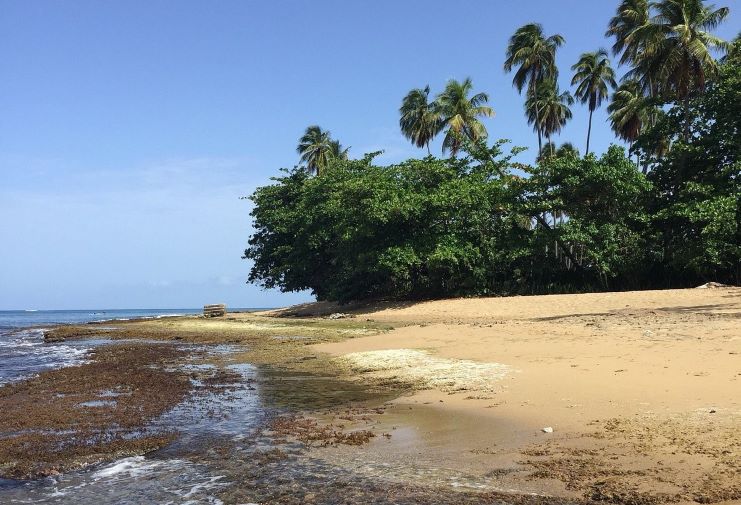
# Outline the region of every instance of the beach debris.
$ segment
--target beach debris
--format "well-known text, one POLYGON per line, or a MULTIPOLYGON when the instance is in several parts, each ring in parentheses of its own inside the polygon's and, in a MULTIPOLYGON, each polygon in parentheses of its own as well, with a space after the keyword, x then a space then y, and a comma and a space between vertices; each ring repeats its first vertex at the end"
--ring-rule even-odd
POLYGON ((549 426, 550 427, 545 427, 540 430, 544 433, 548 433, 549 434, 554 432, 553 428, 549 426))
POLYGON ((327 315, 327 319, 333 320, 349 318, 355 317, 350 314, 337 312, 338 313, 333 313, 328 316, 327 315))
POLYGON ((411 383, 419 388, 435 388, 448 393, 464 391, 494 392, 497 382, 506 376, 511 370, 509 366, 497 363, 484 363, 471 361, 437 357, 425 351, 412 349, 388 349, 384 350, 349 353, 337 359, 354 372, 361 373, 380 379, 393 379, 411 383))
POLYGON ((706 283, 696 287, 696 289, 708 289, 719 288, 723 288, 732 287, 728 285, 716 282, 708 282, 706 283))
POLYGON ((226 304, 212 304, 210 305, 204 305, 203 312, 204 317, 218 317, 226 315, 226 304))

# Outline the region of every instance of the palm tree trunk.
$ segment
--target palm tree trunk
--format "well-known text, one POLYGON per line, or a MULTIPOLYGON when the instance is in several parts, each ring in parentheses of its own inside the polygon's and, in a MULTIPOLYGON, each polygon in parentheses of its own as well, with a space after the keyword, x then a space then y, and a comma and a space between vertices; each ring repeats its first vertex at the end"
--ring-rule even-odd
POLYGON ((536 123, 536 129, 538 137, 538 154, 540 155, 542 148, 542 143, 540 123, 540 114, 539 105, 537 97, 537 79, 534 73, 531 79, 533 90, 533 96, 535 101, 536 123))
POLYGON ((690 126, 691 122, 689 97, 689 93, 687 93, 683 100, 684 115, 683 126, 683 139, 686 144, 689 140, 690 134, 690 126))
POLYGON ((426 142, 426 147, 428 152, 428 156, 431 156, 430 146, 429 145, 429 141, 426 142))
POLYGON ((592 121, 593 109, 590 108, 587 139, 586 148, 586 152, 585 156, 589 154, 590 140, 592 124, 592 121))

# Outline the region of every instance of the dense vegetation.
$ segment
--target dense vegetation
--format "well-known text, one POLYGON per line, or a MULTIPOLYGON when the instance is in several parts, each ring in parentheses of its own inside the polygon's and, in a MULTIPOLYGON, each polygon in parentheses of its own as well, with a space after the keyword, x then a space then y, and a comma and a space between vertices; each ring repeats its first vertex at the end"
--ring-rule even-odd
POLYGON ((569 142, 558 147, 550 140, 572 116, 573 96, 558 89, 555 51, 565 42, 560 35, 545 36, 539 24, 526 25, 516 31, 508 47, 504 70, 514 72, 513 86, 525 93, 525 115, 538 137, 540 151, 533 167, 512 161, 520 148, 507 148, 507 141, 488 142, 486 129, 479 118, 493 116, 487 93, 474 93, 471 80, 453 81, 432 101, 429 86, 411 90, 401 103, 400 122, 402 133, 419 148, 428 148, 433 137, 444 133, 443 148, 451 157, 414 159, 390 166, 374 165, 375 152, 355 160, 319 126, 309 127, 298 148, 303 163, 252 194, 255 232, 244 255, 255 262, 248 280, 287 291, 310 289, 319 299, 347 301, 370 298, 419 298, 463 295, 518 294, 687 286, 710 280, 739 284, 741 272, 741 41, 728 44, 709 33, 727 14, 727 9, 715 9, 700 0, 664 0, 653 5, 643 0, 623 0, 606 33, 616 39, 612 51, 629 70, 619 85, 605 49, 583 54, 572 68, 575 98, 587 106, 590 116, 584 157, 569 142), (611 126, 617 137, 631 145, 629 150, 613 145, 602 156, 589 152, 592 112, 607 99, 611 126), (718 61, 711 56, 713 48, 726 55, 718 61))

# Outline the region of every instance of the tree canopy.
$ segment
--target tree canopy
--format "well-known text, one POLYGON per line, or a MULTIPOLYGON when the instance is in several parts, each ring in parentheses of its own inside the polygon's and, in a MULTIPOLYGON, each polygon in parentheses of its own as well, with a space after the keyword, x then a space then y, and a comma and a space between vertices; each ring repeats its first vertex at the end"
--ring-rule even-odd
POLYGON ((538 135, 539 150, 532 166, 514 161, 521 148, 505 149, 507 141, 490 142, 483 119, 493 117, 487 92, 475 91, 471 79, 450 80, 432 101, 429 87, 411 89, 399 107, 400 132, 418 148, 427 148, 428 156, 386 166, 375 164, 376 152, 351 160, 346 149, 319 126, 309 126, 297 145, 301 163, 252 193, 254 232, 243 256, 253 262, 248 281, 285 291, 309 290, 322 300, 399 299, 501 294, 523 294, 689 286, 708 281, 741 283, 741 39, 728 44, 710 33, 729 13, 699 0, 622 0, 608 25, 607 36, 616 38, 611 50, 620 67, 628 67, 619 85, 606 49, 583 53, 572 69, 574 94, 558 89, 556 51, 565 41, 558 33, 547 37, 539 24, 528 24, 515 31, 506 50, 505 70, 514 72, 513 85, 525 93, 525 116, 538 135), (630 151, 614 144, 601 155, 589 152, 593 111, 608 99, 609 124, 617 139, 629 143, 630 151), (587 106, 589 117, 585 157, 569 141, 557 146, 553 139, 573 115, 574 97, 587 106), (430 156, 429 143, 443 133, 443 159, 430 156))

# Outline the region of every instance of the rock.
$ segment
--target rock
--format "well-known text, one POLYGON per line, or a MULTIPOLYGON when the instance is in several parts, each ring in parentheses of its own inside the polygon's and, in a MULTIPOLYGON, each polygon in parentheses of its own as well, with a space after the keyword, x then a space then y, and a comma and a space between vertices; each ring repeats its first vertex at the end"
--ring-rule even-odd
POLYGON ((354 316, 345 313, 341 313, 337 312, 339 313, 334 313, 330 314, 327 318, 331 320, 350 318, 354 316))
POLYGON ((541 431, 545 433, 553 433, 553 431, 554 431, 552 427, 543 427, 541 431))
POLYGON ((46 331, 42 331, 42 335, 45 343, 50 343, 63 342, 65 341, 65 337, 52 333, 47 333, 46 331))
POLYGON ((731 287, 728 285, 716 282, 709 282, 702 285, 696 287, 696 289, 705 289, 720 288, 731 287))

